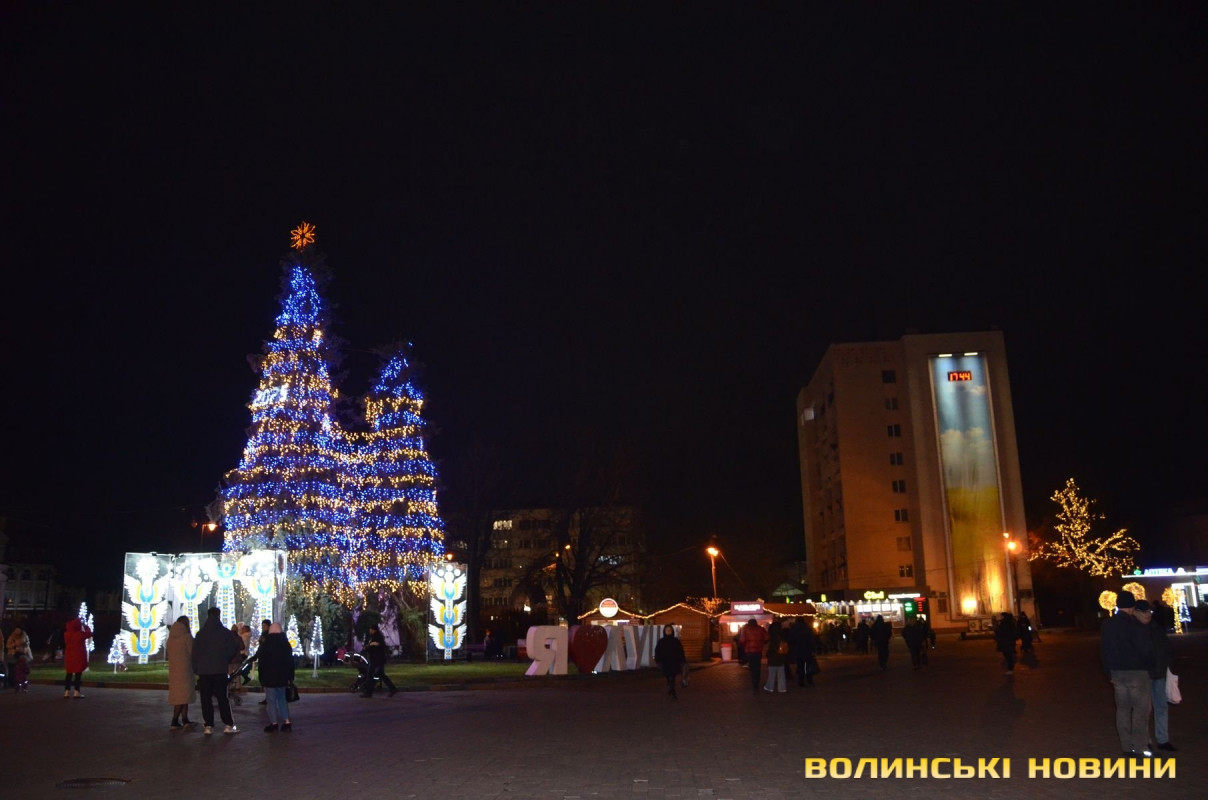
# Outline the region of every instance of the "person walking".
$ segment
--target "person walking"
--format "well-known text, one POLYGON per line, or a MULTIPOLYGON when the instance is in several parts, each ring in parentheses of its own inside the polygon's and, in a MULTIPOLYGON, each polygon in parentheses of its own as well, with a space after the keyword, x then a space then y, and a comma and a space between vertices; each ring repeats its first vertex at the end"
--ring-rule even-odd
POLYGON ((84 697, 81 690, 82 673, 88 668, 88 655, 85 642, 92 637, 92 630, 77 617, 67 621, 64 637, 64 664, 65 672, 63 698, 73 697, 77 699, 84 697))
POLYGON ((869 653, 870 627, 867 619, 861 619, 855 629, 854 638, 855 648, 857 653, 865 655, 869 653))
POLYGON ((790 651, 790 646, 785 638, 782 624, 779 619, 774 619, 769 627, 767 652, 768 674, 763 690, 769 692, 786 692, 785 664, 790 651))
POLYGON ((1021 612, 1018 616, 1017 625, 1020 643, 1021 643, 1021 652, 1027 654, 1033 652, 1033 640, 1034 632, 1030 620, 1025 612, 1021 612))
POLYGON ((1003 654, 1005 665, 1005 674, 1013 675, 1014 667, 1016 658, 1015 643, 1019 637, 1014 618, 1009 612, 1002 612, 999 623, 995 630, 995 638, 997 650, 1003 654))
POLYGON ((668 693, 672 699, 677 699, 676 680, 681 677, 682 670, 687 661, 681 641, 675 635, 674 625, 669 624, 664 626, 662 637, 656 645, 654 657, 668 683, 668 693))
POLYGON ((813 676, 816 670, 816 658, 815 654, 816 640, 812 627, 803 617, 798 617, 785 633, 785 637, 789 644, 790 650, 790 658, 795 662, 797 683, 799 687, 813 686, 813 676))
POLYGON ((385 672, 388 655, 388 649, 384 637, 376 623, 369 626, 369 637, 365 648, 370 667, 370 676, 366 683, 365 689, 361 696, 365 698, 372 698, 377 679, 381 681, 388 690, 388 696, 392 697, 397 693, 397 689, 385 672))
POLYGON ((1171 744, 1169 732, 1169 702, 1166 692, 1167 673, 1171 664, 1171 647, 1164 625, 1156 619, 1153 607, 1145 600, 1137 600, 1134 609, 1134 615, 1138 621, 1149 628, 1154 654, 1153 666, 1149 670, 1154 737, 1157 748, 1169 752, 1174 752, 1178 749, 1171 744))
POLYGON ((1134 595, 1126 589, 1117 595, 1117 612, 1102 623, 1101 630, 1101 655, 1102 665, 1113 686, 1116 709, 1116 727, 1122 751, 1126 756, 1153 755, 1148 746, 1148 720, 1151 709, 1151 683, 1150 672, 1155 662, 1153 639, 1149 630, 1134 614, 1136 602, 1134 595))
POLYGON ((882 671, 886 670, 889 654, 889 643, 892 636, 892 625, 884 620, 882 615, 877 615, 870 629, 869 637, 877 652, 878 665, 882 671))
POLYGON ((193 668, 197 675, 205 735, 211 734, 214 723, 214 701, 217 700, 220 716, 225 726, 224 734, 236 734, 240 732, 234 723, 227 694, 227 684, 230 665, 238 652, 239 646, 229 630, 222 624, 220 608, 212 607, 207 611, 207 618, 194 640, 192 655, 193 668))
POLYGON ((182 615, 170 626, 166 647, 168 663, 168 700, 173 709, 170 731, 178 731, 193 724, 188 718, 188 706, 196 700, 195 682, 196 678, 192 663, 193 640, 189 617, 182 615))
POLYGON ((753 617, 742 629, 740 638, 743 654, 748 666, 753 693, 758 696, 760 688, 761 668, 764 648, 768 640, 768 634, 753 617))
POLYGON ((258 677, 265 690, 267 710, 270 722, 263 730, 267 733, 272 733, 277 731, 290 732, 292 728, 286 691, 288 685, 295 677, 295 663, 291 646, 280 625, 274 622, 270 627, 269 633, 261 637, 258 651, 258 677))
POLYGON ((924 663, 923 649, 926 643, 926 633, 921 620, 917 620, 905 626, 902 631, 902 637, 908 648, 910 655, 913 669, 919 669, 924 663))
MULTIPOLYGON (((272 622, 270 619, 261 619, 261 628, 256 643, 256 652, 248 659, 249 665, 248 669, 250 675, 250 663, 255 663, 258 661, 259 643, 269 632, 272 622)), ((267 698, 260 700, 259 705, 267 705, 267 698)))
POLYGON ((32 660, 32 652, 28 635, 21 627, 16 626, 6 640, 7 656, 10 660, 11 666, 9 671, 11 684, 16 692, 27 691, 32 660))

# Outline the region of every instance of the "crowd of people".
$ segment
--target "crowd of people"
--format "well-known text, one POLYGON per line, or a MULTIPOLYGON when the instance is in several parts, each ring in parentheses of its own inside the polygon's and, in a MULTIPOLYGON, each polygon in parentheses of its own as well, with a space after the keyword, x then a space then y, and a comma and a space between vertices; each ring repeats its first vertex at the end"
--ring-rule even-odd
MULTIPOLYGON (((212 607, 195 637, 188 617, 182 615, 170 627, 166 647, 169 678, 168 701, 172 708, 171 731, 192 727, 188 706, 200 700, 204 734, 213 734, 215 704, 226 734, 239 734, 231 712, 232 699, 238 703, 240 684, 249 682, 251 668, 256 665, 269 721, 265 733, 292 731, 288 692, 294 691, 295 660, 292 648, 280 625, 264 619, 254 654, 249 625, 223 626, 220 609, 212 607)), ((1169 736, 1169 697, 1171 649, 1166 631, 1174 626, 1174 609, 1120 591, 1115 612, 1101 626, 1101 656, 1104 670, 1113 686, 1118 734, 1124 755, 1152 755, 1154 750, 1176 751, 1169 736), (1155 744, 1150 742, 1149 721, 1152 715, 1155 744)), ((845 621, 826 621, 818 631, 801 616, 786 625, 777 617, 765 628, 751 618, 734 638, 739 661, 748 667, 752 692, 784 693, 794 676, 799 687, 813 687, 820 653, 845 651, 849 641, 856 654, 876 652, 879 669, 887 669, 893 627, 880 614, 870 621, 862 618, 853 630, 845 621)), ((81 619, 72 618, 55 644, 61 647, 64 669, 63 698, 82 699, 82 674, 88 667, 87 643, 93 633, 81 619)), ((1026 657, 1040 638, 1027 614, 1002 613, 994 626, 995 647, 1002 654, 1006 675, 1014 673, 1017 641, 1026 657)), ((27 691, 33 655, 28 633, 16 626, 6 637, 0 633, 8 682, 17 692, 27 691)), ((655 660, 667 682, 668 696, 677 698, 676 684, 688 685, 688 660, 673 626, 667 625, 655 649, 655 660)), ((370 697, 380 681, 392 697, 398 690, 385 672, 389 648, 377 624, 371 624, 366 638, 365 655, 367 664, 360 686, 363 697, 370 697)), ((900 630, 915 670, 927 666, 937 636, 924 616, 911 621, 900 630)))

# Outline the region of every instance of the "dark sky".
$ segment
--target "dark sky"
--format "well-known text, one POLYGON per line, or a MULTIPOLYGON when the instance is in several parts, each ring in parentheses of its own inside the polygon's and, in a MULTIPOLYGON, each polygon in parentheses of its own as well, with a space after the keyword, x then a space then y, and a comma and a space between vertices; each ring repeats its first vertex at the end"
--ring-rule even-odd
POLYGON ((0 502, 11 536, 56 546, 55 557, 115 573, 125 550, 186 551, 197 539, 189 526, 242 451, 256 377, 245 361, 271 335, 288 232, 303 218, 315 224, 334 277, 326 295, 337 307, 334 333, 350 341, 348 391, 361 389, 377 363, 363 350, 409 339, 423 374, 449 508, 466 499, 451 479, 475 438, 504 447, 519 501, 537 503, 568 464, 556 457, 580 429, 639 443, 643 481, 664 522, 656 550, 720 534, 733 546, 747 537, 801 538, 793 401, 828 344, 999 326, 1007 340, 1029 521, 1052 514, 1048 495, 1074 475, 1115 525, 1153 543, 1172 508, 1205 501, 1204 240, 1207 108, 1204 4, 1083 5, 956 4, 926 14, 913 7, 756 9, 753 4, 594 4, 591 11, 484 4, 437 16, 376 14, 307 4, 206 4, 189 13, 163 5, 6 2, 0 3, 0 224, 4 267, 2 476, 0 502))

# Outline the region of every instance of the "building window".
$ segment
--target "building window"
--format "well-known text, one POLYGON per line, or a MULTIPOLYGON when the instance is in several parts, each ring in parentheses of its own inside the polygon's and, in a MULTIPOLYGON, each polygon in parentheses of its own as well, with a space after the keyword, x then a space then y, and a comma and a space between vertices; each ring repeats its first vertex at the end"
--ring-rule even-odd
POLYGON ((882 370, 882 382, 888 384, 896 382, 896 375, 894 370, 882 370))
POLYGON ((904 464, 903 452, 894 452, 889 454, 890 462, 891 466, 899 466, 904 464))
POLYGON ((912 565, 899 565, 899 577, 904 578, 909 578, 913 577, 913 570, 912 565))
POLYGON ((531 541, 526 539, 518 540, 517 546, 521 549, 531 549, 531 541))
POLYGON ((948 597, 940 597, 936 599, 937 613, 945 614, 949 612, 948 604, 948 597))
POLYGON ((895 493, 906 493, 906 481, 902 479, 892 481, 892 491, 895 493))
POLYGON ((909 522, 908 509, 894 509, 894 518, 896 522, 909 522))
POLYGON ((886 410, 898 410, 899 408, 898 401, 897 397, 887 397, 885 403, 886 410))
POLYGON ((910 536, 903 536, 901 537, 897 537, 897 551, 912 551, 912 541, 910 536))
POLYGON ((895 438, 901 437, 901 431, 900 424, 893 424, 887 426, 888 437, 895 438))

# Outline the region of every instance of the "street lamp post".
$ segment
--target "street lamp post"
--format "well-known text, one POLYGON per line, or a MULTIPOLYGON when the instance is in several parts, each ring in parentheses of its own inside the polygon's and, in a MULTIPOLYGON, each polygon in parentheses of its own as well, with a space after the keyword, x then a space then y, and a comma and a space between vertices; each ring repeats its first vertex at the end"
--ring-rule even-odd
POLYGON ((206 533, 213 533, 218 527, 218 523, 212 522, 198 523, 193 523, 199 530, 199 551, 204 549, 204 537, 206 533))
POLYGON ((711 560, 711 573, 712 579, 713 599, 717 600, 716 566, 716 558, 721 552, 715 547, 709 546, 706 551, 711 560))
POLYGON ((1014 582, 1012 556, 1017 548, 1017 543, 1010 538, 1009 532, 1003 532, 1006 564, 1006 580, 1008 596, 1009 609, 1013 615, 1018 613, 1018 600, 1016 596, 1016 589, 1014 582))

